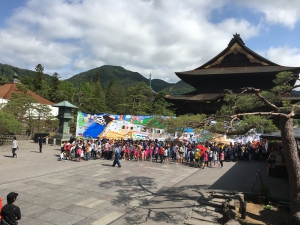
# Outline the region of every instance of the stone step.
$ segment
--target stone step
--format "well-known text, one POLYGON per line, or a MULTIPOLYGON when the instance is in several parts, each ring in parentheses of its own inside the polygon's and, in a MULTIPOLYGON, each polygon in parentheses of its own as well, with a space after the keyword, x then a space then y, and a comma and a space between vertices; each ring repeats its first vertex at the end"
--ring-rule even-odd
POLYGON ((219 223, 214 223, 206 221, 197 220, 191 219, 187 219, 189 220, 184 221, 184 224, 189 225, 212 225, 221 224, 219 223))
POLYGON ((210 200, 202 199, 199 201, 200 205, 206 205, 211 206, 217 208, 221 208, 222 204, 221 202, 217 202, 212 200, 212 199, 210 200))
POLYGON ((212 193, 211 196, 215 198, 226 199, 235 197, 234 196, 234 195, 223 193, 212 193))
POLYGON ((217 208, 209 206, 204 206, 206 210, 207 209, 209 211, 214 211, 215 212, 222 213, 222 209, 221 208, 217 208))
POLYGON ((214 223, 218 223, 220 221, 220 217, 217 217, 209 215, 202 215, 195 213, 193 213, 191 217, 192 219, 196 219, 198 220, 210 222, 214 223))
POLYGON ((222 218, 223 216, 222 214, 214 211, 208 210, 207 210, 203 207, 204 208, 194 209, 193 210, 194 213, 199 214, 205 216, 209 215, 212 216, 219 218, 222 218))

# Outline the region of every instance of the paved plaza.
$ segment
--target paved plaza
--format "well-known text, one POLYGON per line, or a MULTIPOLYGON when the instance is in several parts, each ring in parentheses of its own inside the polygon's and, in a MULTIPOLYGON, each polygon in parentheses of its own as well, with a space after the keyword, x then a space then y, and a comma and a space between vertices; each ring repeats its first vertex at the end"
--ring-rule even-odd
POLYGON ((19 158, 11 158, 10 146, 0 146, 0 166, 1 170, 0 183, 0 195, 5 203, 6 195, 12 191, 19 193, 16 203, 21 208, 22 218, 19 223, 20 225, 79 224, 92 224, 96 225, 105 224, 180 224, 188 212, 194 207, 201 196, 208 190, 222 190, 250 192, 252 187, 256 171, 261 168, 264 182, 271 186, 271 194, 281 198, 288 198, 288 187, 279 179, 267 177, 265 173, 266 167, 266 162, 252 162, 224 163, 224 169, 215 168, 197 169, 172 163, 168 164, 163 164, 152 162, 121 161, 122 167, 111 167, 113 161, 103 160, 93 160, 80 162, 72 161, 58 161, 60 150, 58 146, 43 145, 43 153, 39 153, 37 144, 29 142, 20 142, 19 158))

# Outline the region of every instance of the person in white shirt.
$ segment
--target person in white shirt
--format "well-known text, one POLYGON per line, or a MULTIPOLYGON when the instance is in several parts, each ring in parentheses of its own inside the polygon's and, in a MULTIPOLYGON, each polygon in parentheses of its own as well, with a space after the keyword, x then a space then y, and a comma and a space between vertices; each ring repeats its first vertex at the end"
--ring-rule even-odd
POLYGON ((18 140, 17 142, 16 137, 14 137, 12 143, 12 152, 13 156, 12 157, 14 158, 15 154, 17 159, 18 155, 16 152, 16 151, 18 147, 18 140))

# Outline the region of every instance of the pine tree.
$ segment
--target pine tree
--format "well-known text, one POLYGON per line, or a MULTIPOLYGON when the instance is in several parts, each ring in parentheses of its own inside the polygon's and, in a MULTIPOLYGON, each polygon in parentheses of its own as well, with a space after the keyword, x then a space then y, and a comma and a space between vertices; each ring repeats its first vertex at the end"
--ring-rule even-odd
POLYGON ((94 95, 95 101, 93 103, 95 108, 95 112, 97 113, 104 112, 106 111, 106 107, 105 94, 102 87, 100 79, 100 75, 98 72, 96 78, 94 81, 94 95))

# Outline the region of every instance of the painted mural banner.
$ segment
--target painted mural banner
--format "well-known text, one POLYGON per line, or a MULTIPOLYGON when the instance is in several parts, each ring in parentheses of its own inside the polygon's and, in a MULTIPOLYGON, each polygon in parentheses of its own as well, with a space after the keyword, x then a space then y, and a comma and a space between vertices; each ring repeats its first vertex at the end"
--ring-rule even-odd
MULTIPOLYGON (((151 119, 155 117, 154 115, 112 115, 104 113, 100 114, 90 114, 78 111, 77 119, 76 136, 86 138, 103 138, 103 137, 111 139, 130 139, 137 140, 154 139, 163 140, 169 136, 165 133, 163 129, 147 129, 146 125, 151 119)), ((170 116, 161 116, 166 119, 170 119, 170 116)))

